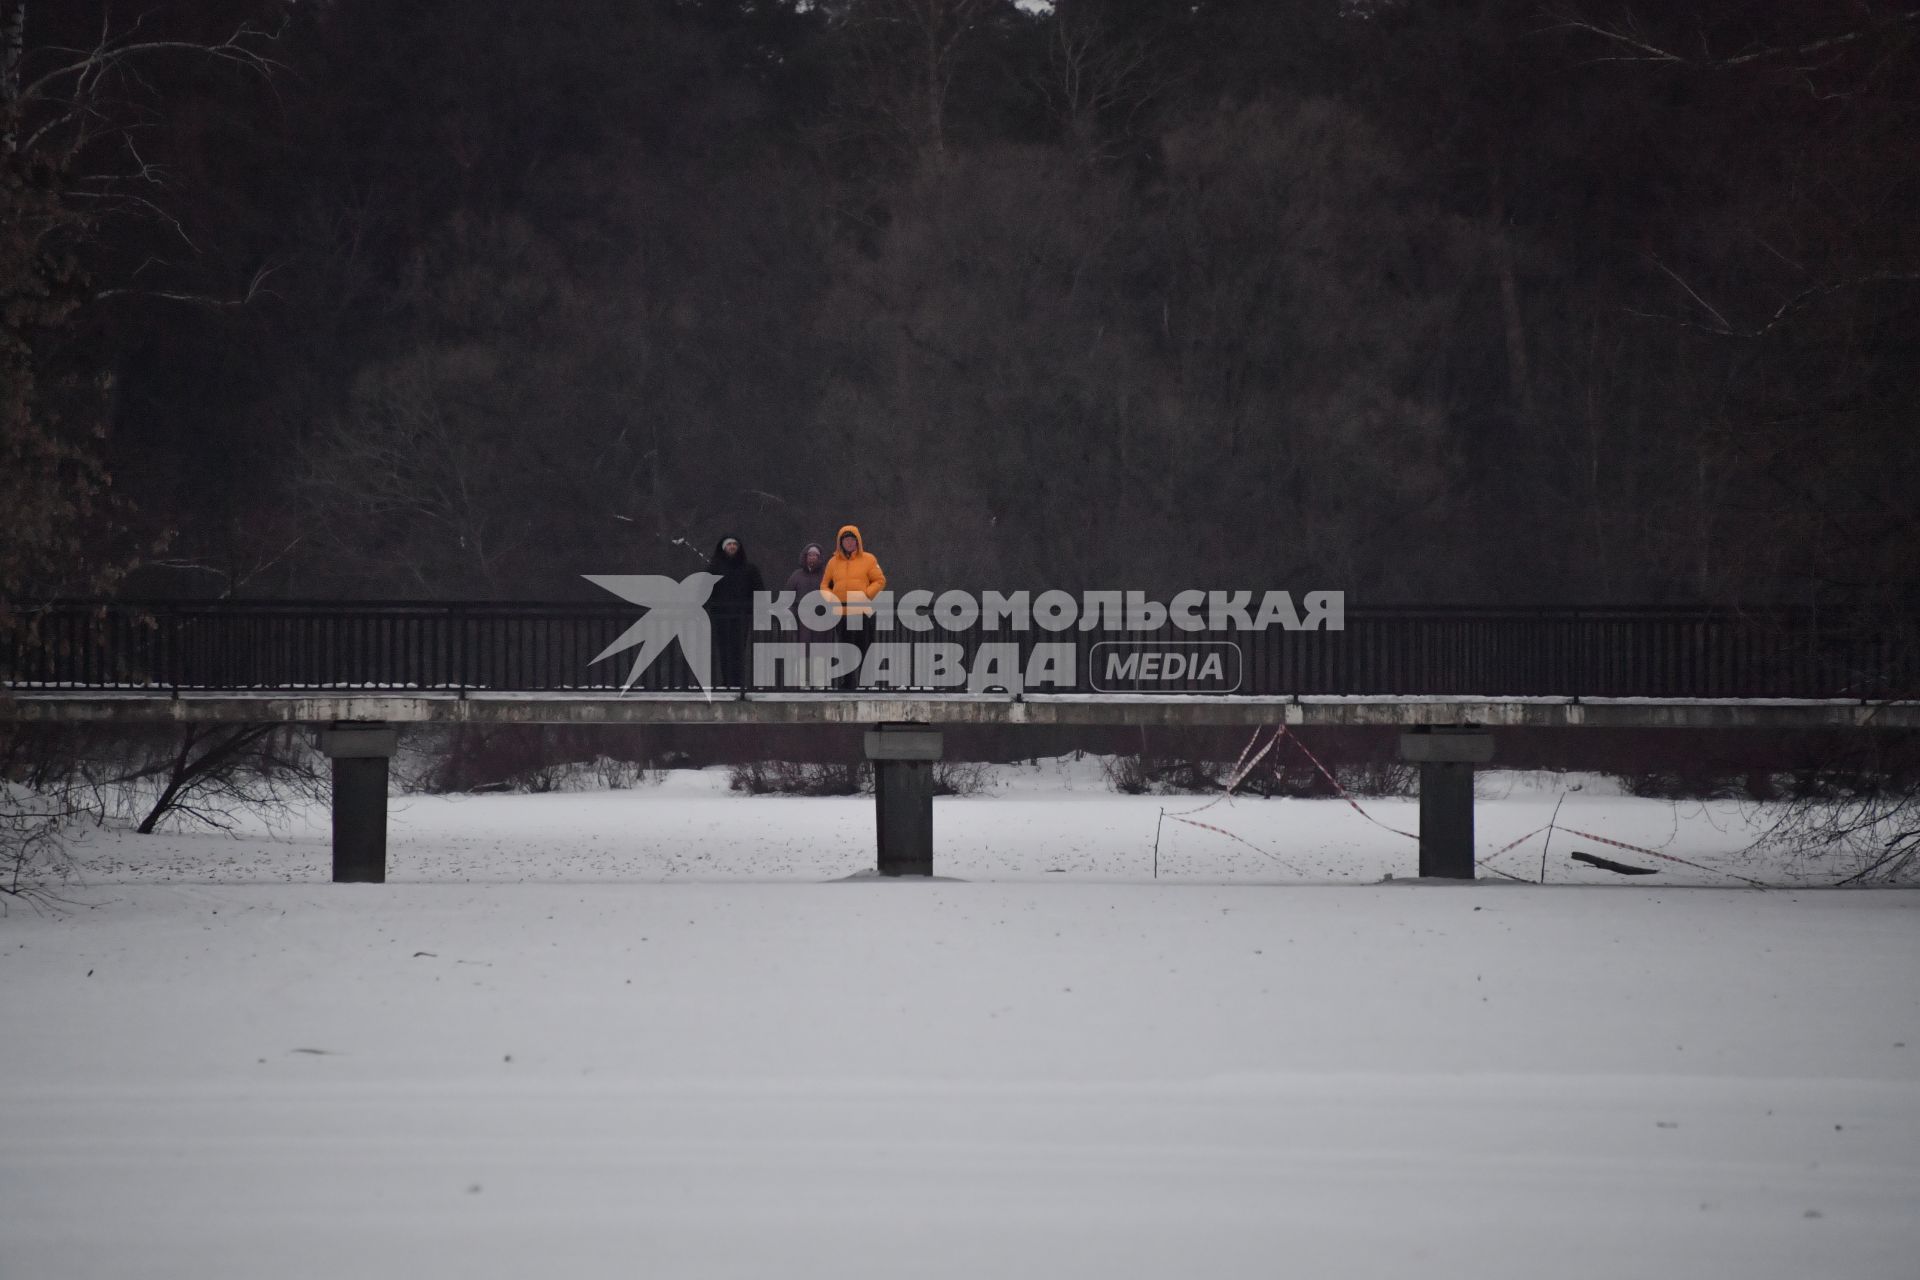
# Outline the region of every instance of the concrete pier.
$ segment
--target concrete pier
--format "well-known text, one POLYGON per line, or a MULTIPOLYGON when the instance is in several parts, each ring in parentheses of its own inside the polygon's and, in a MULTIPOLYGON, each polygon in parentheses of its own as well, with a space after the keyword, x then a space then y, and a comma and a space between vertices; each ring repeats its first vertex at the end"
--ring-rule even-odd
POLYGON ((1473 727, 1433 726, 1401 735, 1400 758, 1420 765, 1419 798, 1419 875, 1423 878, 1475 879, 1476 873, 1474 842, 1474 765, 1492 760, 1492 736, 1473 727))
POLYGON ((942 756, 942 734, 922 724, 882 724, 865 734, 865 753, 873 767, 875 778, 878 873, 887 876, 931 876, 933 872, 932 764, 942 756))
POLYGON ((386 843, 389 762, 397 748, 398 730, 386 724, 337 724, 318 730, 318 746, 332 761, 332 787, 333 883, 383 883, 386 878, 386 843))

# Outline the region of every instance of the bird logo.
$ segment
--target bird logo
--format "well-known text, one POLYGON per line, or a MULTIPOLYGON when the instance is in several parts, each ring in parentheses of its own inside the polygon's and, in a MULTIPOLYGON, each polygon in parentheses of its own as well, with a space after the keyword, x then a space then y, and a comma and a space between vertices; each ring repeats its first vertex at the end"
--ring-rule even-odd
POLYGON ((710 698, 711 624, 704 607, 720 576, 703 570, 679 580, 663 575, 583 575, 588 581, 648 611, 591 662, 596 663, 636 645, 640 649, 621 692, 628 692, 650 665, 677 640, 697 684, 710 698))

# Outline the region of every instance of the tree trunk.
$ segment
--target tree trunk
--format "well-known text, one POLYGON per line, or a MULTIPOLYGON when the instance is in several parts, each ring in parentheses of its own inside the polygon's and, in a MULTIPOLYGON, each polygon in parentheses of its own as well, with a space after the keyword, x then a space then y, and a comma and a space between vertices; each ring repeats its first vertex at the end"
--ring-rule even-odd
POLYGON ((944 92, 941 50, 941 15, 936 8, 928 17, 925 31, 926 41, 926 150, 937 159, 944 154, 944 92))
POLYGON ((191 752, 197 736, 194 726, 188 725, 179 750, 175 757, 163 791, 137 829, 139 834, 153 834, 161 817, 171 810, 188 778, 191 768, 191 752))
POLYGON ((1498 278, 1507 355, 1511 409, 1516 425, 1530 429, 1534 418, 1527 346, 1514 251, 1502 191, 1501 173, 1496 163, 1493 167, 1489 193, 1491 217, 1497 241, 1495 267, 1498 278))
POLYGON ((19 120, 16 109, 21 90, 20 69, 24 54, 24 40, 27 5, 25 0, 20 0, 0 20, 0 128, 4 128, 4 146, 7 154, 14 154, 18 147, 19 120))

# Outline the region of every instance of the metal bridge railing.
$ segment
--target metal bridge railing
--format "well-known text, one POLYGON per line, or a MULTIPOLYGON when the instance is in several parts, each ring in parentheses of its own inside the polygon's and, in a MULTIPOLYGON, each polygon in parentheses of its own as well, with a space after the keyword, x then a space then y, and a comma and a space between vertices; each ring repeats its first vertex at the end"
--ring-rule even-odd
MULTIPOLYGON (((1920 656, 1910 638, 1824 625, 1805 612, 1650 609, 1348 609, 1344 630, 1231 632, 1079 630, 1057 633, 941 628, 876 638, 955 645, 969 667, 985 644, 1014 645, 1023 664, 1037 643, 1073 645, 1075 682, 1054 692, 1255 695, 1879 699, 1920 693, 1920 656), (1196 652, 1195 646, 1231 646, 1231 674, 1147 678, 1111 657, 1116 652, 1196 652)), ((632 654, 592 661, 638 619, 638 611, 619 605, 315 602, 115 603, 12 604, 0 617, 0 685, 16 689, 139 690, 612 692, 627 682, 632 654)), ((653 692, 699 691, 677 645, 643 671, 632 687, 653 692)), ((757 642, 797 642, 796 633, 763 632, 757 642)))

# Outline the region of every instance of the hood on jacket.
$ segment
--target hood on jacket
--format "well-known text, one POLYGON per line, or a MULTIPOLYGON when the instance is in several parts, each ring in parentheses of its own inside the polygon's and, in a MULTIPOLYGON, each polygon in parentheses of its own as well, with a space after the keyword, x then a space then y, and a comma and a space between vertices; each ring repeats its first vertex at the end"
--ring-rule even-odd
POLYGON ((845 557, 842 541, 846 535, 852 534, 856 540, 856 555, 864 550, 864 541, 858 527, 852 524, 846 524, 841 527, 834 540, 835 548, 834 555, 845 557))
POLYGON ((747 564, 747 549, 743 540, 736 535, 724 535, 716 542, 709 565, 709 572, 721 573, 742 568, 747 564), (728 557, 723 550, 725 542, 731 540, 740 544, 737 556, 728 557))
POLYGON ((810 542, 803 547, 798 559, 798 566, 802 569, 806 568, 807 551, 812 551, 819 554, 821 567, 823 568, 828 555, 818 542, 810 542))

